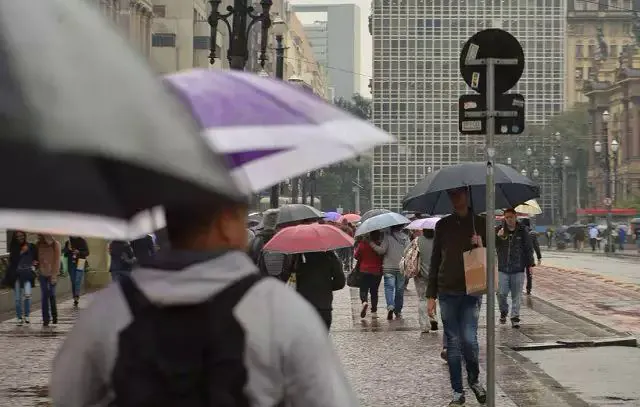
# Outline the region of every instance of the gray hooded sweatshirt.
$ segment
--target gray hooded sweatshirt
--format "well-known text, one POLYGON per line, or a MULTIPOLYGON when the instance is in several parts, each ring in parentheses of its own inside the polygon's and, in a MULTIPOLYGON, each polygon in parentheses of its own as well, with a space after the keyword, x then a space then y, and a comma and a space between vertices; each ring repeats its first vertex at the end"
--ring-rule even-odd
MULTIPOLYGON (((286 407, 348 407, 360 405, 347 379, 324 326, 315 310, 293 290, 276 279, 266 278, 254 285, 232 311, 245 330, 247 343, 245 361, 248 373, 247 393, 252 407, 272 407, 284 399, 286 407)), ((118 334, 132 321, 129 308, 118 284, 113 284, 94 295, 90 307, 82 312, 55 359, 50 384, 50 394, 56 407, 94 407, 111 406, 114 399, 111 381, 118 345, 118 334)), ((145 268, 137 269, 132 277, 144 293, 152 302, 165 305, 199 303, 241 278, 258 271, 248 256, 241 252, 228 252, 176 271, 167 271, 145 268)))
POLYGON ((405 247, 409 242, 408 237, 399 231, 386 233, 380 245, 370 242, 370 245, 376 253, 383 256, 383 272, 399 272, 400 268, 399 264, 403 256, 405 247))

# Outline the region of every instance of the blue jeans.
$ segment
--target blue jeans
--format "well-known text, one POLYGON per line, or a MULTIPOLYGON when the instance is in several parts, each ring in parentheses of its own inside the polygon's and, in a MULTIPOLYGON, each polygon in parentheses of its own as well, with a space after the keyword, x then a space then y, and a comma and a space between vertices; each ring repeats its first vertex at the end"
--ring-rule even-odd
POLYGON ((388 311, 394 311, 395 314, 400 314, 403 308, 404 292, 404 286, 405 278, 403 274, 398 271, 384 271, 384 289, 386 302, 388 311))
POLYGON ((499 307, 501 315, 509 315, 508 295, 511 294, 512 303, 511 310, 511 317, 515 318, 520 316, 520 308, 523 286, 525 278, 525 271, 517 273, 509 273, 499 272, 499 284, 498 295, 499 307))
POLYGON ((55 289, 56 285, 51 283, 51 277, 39 276, 39 282, 41 289, 41 304, 43 320, 44 323, 49 323, 52 315, 54 318, 54 323, 57 316, 56 304, 55 297, 55 289))
POLYGON ((464 358, 468 379, 468 383, 473 384, 479 381, 479 347, 477 337, 478 321, 482 297, 462 294, 458 295, 440 294, 439 300, 444 332, 446 340, 447 358, 451 385, 455 393, 463 393, 462 372, 462 359, 464 358))
POLYGON ((14 287, 15 304, 16 316, 20 320, 23 316, 23 302, 24 304, 24 317, 30 317, 31 300, 32 290, 32 286, 30 281, 26 281, 21 285, 20 281, 17 280, 14 287))
POLYGON ((71 285, 72 290, 72 294, 74 298, 79 298, 82 286, 82 282, 84 274, 84 270, 78 270, 73 264, 69 269, 69 274, 71 285))

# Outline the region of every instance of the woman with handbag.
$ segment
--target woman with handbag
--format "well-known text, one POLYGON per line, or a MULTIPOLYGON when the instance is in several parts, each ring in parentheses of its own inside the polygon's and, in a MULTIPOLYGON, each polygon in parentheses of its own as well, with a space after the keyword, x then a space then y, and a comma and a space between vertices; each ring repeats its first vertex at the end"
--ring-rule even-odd
POLYGON ((26 237, 26 233, 22 231, 15 231, 10 244, 10 261, 6 277, 3 282, 3 285, 12 287, 14 292, 16 316, 17 324, 30 323, 30 313, 32 289, 35 284, 35 267, 37 264, 37 250, 34 244, 27 242, 26 237))
POLYGON ((360 316, 365 318, 369 305, 368 297, 371 296, 371 314, 372 318, 377 318, 378 293, 380 284, 382 279, 382 272, 383 256, 380 255, 371 247, 370 242, 380 245, 381 235, 379 231, 375 231, 360 240, 356 246, 354 256, 356 260, 356 267, 361 274, 361 279, 359 288, 362 305, 360 316))

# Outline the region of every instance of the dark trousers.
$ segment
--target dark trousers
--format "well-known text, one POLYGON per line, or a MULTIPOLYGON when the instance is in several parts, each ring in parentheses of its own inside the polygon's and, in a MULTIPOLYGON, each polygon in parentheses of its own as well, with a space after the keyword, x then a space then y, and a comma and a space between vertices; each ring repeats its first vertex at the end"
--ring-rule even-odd
POLYGON ((370 295, 371 299, 370 304, 371 312, 377 312, 378 298, 378 294, 379 288, 382 278, 382 274, 376 274, 364 272, 362 276, 361 284, 359 288, 360 292, 360 298, 361 302, 368 302, 368 296, 370 295))
POLYGON ((529 266, 526 270, 526 292, 529 293, 531 292, 532 288, 532 272, 530 267, 529 266))
POLYGON ((57 321, 57 309, 55 289, 55 284, 51 284, 51 278, 49 277, 39 276, 39 281, 41 289, 41 304, 42 310, 43 322, 49 323, 51 317, 55 321, 57 321))
POLYGON ((597 239, 593 238, 590 238, 590 244, 592 248, 592 251, 595 251, 596 249, 597 243, 597 239))
POLYGON ((327 328, 327 330, 330 330, 331 325, 332 321, 332 310, 317 309, 317 311, 325 324, 327 328))

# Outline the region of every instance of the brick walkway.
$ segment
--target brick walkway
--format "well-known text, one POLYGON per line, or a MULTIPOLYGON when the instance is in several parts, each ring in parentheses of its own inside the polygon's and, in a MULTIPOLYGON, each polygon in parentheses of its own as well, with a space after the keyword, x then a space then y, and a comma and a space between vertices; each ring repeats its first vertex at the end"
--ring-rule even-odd
MULTIPOLYGON (((550 302, 557 306, 617 330, 632 333, 640 337, 640 285, 621 282, 614 279, 576 270, 569 270, 551 267, 536 267, 534 271, 534 294, 542 299, 550 302)), ((637 270, 640 274, 640 264, 637 270)))

